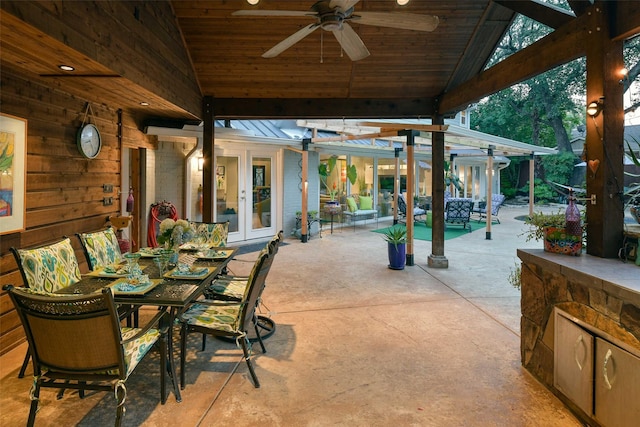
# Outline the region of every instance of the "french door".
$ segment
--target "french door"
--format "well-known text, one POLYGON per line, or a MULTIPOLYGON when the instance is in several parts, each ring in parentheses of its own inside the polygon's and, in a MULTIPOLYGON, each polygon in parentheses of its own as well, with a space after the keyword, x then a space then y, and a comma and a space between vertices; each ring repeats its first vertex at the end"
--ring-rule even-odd
POLYGON ((275 219, 277 192, 276 185, 276 156, 274 152, 245 150, 231 150, 223 149, 221 154, 216 156, 216 215, 217 221, 224 221, 229 220, 229 242, 237 242, 271 236, 275 234, 275 219))

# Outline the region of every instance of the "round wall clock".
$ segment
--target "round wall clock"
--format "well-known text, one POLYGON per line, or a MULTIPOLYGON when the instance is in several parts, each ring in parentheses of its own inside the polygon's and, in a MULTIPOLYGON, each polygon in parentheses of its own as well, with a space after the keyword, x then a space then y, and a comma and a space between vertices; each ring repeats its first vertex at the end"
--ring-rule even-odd
POLYGON ((92 124, 86 124, 79 129, 77 137, 77 145, 81 154, 87 158, 92 159, 98 156, 102 145, 101 137, 98 128, 92 124))

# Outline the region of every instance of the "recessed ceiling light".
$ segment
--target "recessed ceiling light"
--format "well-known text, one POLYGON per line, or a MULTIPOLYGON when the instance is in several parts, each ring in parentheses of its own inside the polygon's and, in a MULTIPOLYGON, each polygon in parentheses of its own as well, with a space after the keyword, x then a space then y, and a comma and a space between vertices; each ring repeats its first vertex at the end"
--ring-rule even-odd
POLYGON ((139 105, 144 106, 149 106, 149 103, 144 101, 143 101, 139 103, 141 104, 139 105))
POLYGON ((58 68, 65 71, 75 71, 75 68, 71 66, 62 64, 63 65, 59 65, 58 68))

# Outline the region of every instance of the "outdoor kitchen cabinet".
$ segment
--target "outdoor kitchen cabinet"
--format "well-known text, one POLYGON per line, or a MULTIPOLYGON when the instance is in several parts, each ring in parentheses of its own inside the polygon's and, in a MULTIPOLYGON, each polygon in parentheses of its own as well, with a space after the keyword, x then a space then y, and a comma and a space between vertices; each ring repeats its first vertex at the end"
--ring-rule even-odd
POLYGON ((640 358, 628 351, 612 343, 599 334, 597 329, 579 324, 569 315, 556 308, 555 312, 554 357, 554 386, 585 413, 604 427, 637 427, 640 419, 640 358))

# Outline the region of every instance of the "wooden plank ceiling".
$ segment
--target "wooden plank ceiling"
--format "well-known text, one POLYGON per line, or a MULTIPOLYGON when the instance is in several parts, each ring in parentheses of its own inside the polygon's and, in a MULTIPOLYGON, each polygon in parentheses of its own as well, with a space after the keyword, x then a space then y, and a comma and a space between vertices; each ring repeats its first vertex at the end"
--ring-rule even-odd
MULTIPOLYGON (((571 13, 547 9, 539 1, 481 0, 460 0, 450 1, 412 0, 405 6, 398 6, 395 0, 360 0, 355 5, 355 12, 413 13, 438 16, 439 24, 432 33, 359 24, 355 21, 350 24, 369 50, 371 56, 351 62, 331 33, 318 29, 275 58, 263 58, 261 54, 314 20, 307 16, 236 16, 233 11, 258 9, 308 11, 315 0, 262 0, 254 7, 245 0, 209 0, 32 2, 4 0, 0 5, 0 57, 2 70, 12 70, 93 102, 108 103, 130 111, 142 121, 175 119, 181 121, 202 119, 202 97, 211 97, 215 117, 222 118, 413 118, 431 116, 441 104, 448 109, 439 113, 452 113, 478 98, 540 71, 532 61, 493 74, 490 80, 477 78, 515 14, 515 9, 550 25, 578 32, 586 25, 571 13), (70 61, 77 65, 81 73, 72 77, 60 71, 58 65, 70 61), (151 106, 141 107, 140 101, 148 101, 151 106)), ((557 53, 539 68, 555 66, 560 61, 583 54, 581 48, 561 49, 566 58, 557 53)), ((636 3, 621 2, 619 6, 632 21, 640 15, 636 3)), ((527 57, 548 58, 545 52, 555 47, 553 38, 527 57)), ((587 0, 571 0, 578 16, 591 6, 587 0)), ((620 32, 632 30, 633 23, 619 23, 620 32)), ((584 45, 562 36, 571 46, 584 45)))
MULTIPOLYGON (((255 7, 244 1, 191 1, 179 0, 172 4, 204 94, 224 100, 225 105, 215 104, 216 114, 233 115, 240 112, 231 99, 278 99, 316 101, 319 116, 330 115, 332 108, 338 117, 351 114, 350 104, 367 110, 366 101, 378 108, 378 115, 402 116, 407 109, 415 109, 413 115, 430 115, 436 98, 452 87, 467 80, 480 71, 514 16, 512 11, 487 0, 427 1, 411 0, 407 6, 398 6, 395 0, 361 0, 355 6, 355 12, 379 12, 436 15, 440 25, 431 33, 350 23, 371 53, 367 58, 354 62, 341 52, 340 44, 330 32, 317 30, 274 58, 265 59, 261 55, 292 34, 314 21, 311 17, 253 16, 233 16, 233 11, 258 9, 308 11, 315 0, 291 1, 275 1, 263 0, 255 7)), ((299 106, 306 111, 304 103, 299 106)))

